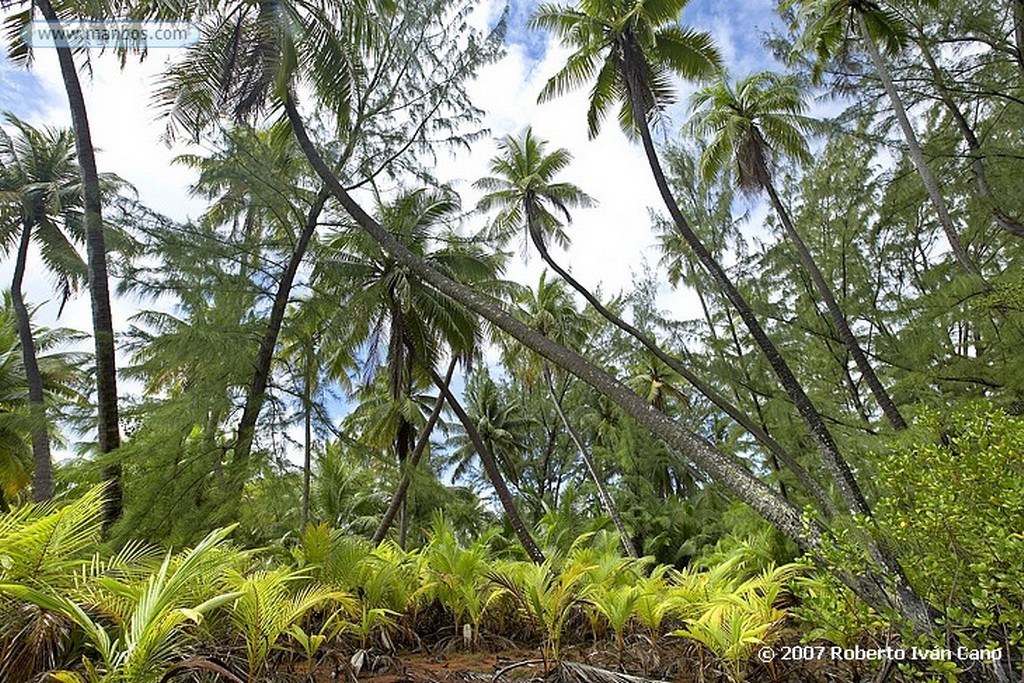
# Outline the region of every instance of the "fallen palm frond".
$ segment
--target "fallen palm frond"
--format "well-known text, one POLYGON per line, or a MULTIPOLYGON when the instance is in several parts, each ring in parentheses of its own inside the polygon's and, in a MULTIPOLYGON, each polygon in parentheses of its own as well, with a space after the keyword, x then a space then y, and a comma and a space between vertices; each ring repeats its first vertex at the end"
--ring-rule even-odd
POLYGON ((545 680, 549 683, 667 683, 656 679, 650 679, 621 673, 584 664, 565 661, 561 661, 555 668, 551 670, 545 680))

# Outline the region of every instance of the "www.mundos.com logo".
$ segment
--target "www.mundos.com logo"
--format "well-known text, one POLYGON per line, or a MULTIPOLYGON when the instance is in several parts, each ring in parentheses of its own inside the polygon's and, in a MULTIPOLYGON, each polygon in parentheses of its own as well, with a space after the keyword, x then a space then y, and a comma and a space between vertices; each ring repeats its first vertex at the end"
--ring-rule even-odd
POLYGON ((193 46, 200 40, 200 31, 197 25, 188 22, 168 21, 94 20, 76 20, 63 22, 31 21, 23 30, 23 39, 30 48, 115 49, 145 50, 155 48, 179 48, 193 46))

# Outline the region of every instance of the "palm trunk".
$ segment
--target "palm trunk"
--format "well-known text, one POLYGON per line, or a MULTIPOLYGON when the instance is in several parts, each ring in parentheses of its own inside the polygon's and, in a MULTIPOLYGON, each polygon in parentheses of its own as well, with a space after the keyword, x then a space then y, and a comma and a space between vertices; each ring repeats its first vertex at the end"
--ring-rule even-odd
POLYGON ((907 423, 881 382, 852 331, 829 285, 805 243, 797 231, 770 179, 763 184, 773 206, 783 225, 787 235, 795 250, 801 264, 810 277, 827 309, 832 322, 861 374, 889 422, 896 431, 906 430, 907 423))
MULTIPOLYGON (((408 462, 406 469, 402 474, 400 481, 380 522, 371 539, 374 545, 380 544, 383 540, 398 513, 403 506, 411 481, 411 470, 417 467, 439 418, 444 404, 444 395, 439 393, 424 428, 418 436, 408 462)), ((457 364, 457 360, 453 358, 445 377, 444 382, 449 386, 455 368, 457 364)))
POLYGON ((678 231, 741 317, 758 347, 761 349, 784 389, 796 406, 820 452, 824 463, 831 473, 844 502, 849 512, 870 516, 870 509, 848 465, 843 458, 823 419, 774 343, 769 338, 749 305, 739 292, 727 274, 693 230, 681 212, 672 194, 659 161, 639 92, 639 83, 631 69, 625 75, 636 122, 650 167, 660 194, 678 231))
POLYGON ((633 543, 623 522, 619 511, 614 501, 609 494, 598 473, 589 451, 569 420, 556 393, 553 383, 549 366, 545 363, 543 371, 547 388, 556 412, 577 448, 584 462, 589 474, 597 487, 598 496, 602 506, 612 520, 616 528, 625 552, 628 557, 635 559, 639 557, 633 543))
POLYGON ((305 224, 278 285, 265 331, 258 350, 246 400, 236 433, 235 447, 233 456, 235 487, 239 493, 244 483, 259 413, 262 407, 271 371, 273 358, 295 277, 314 234, 329 193, 324 188, 317 195, 306 216, 305 224))
POLYGON ((552 258, 541 238, 530 228, 529 233, 532 241, 544 261, 585 299, 597 312, 614 325, 634 338, 656 357, 691 384, 696 390, 740 425, 760 443, 769 453, 771 458, 782 461, 818 505, 818 509, 828 516, 837 514, 835 506, 818 482, 763 428, 690 370, 677 358, 665 352, 652 339, 611 311, 592 293, 574 278, 552 258))
POLYGON ((979 276, 980 272, 971 259, 960 239, 949 213, 937 181, 927 164, 921 147, 899 95, 895 88, 891 75, 871 35, 863 13, 857 12, 858 27, 862 38, 894 111, 911 159, 920 176, 953 253, 960 265, 969 273, 979 276))
MULTIPOLYGON (((98 446, 101 454, 111 453, 120 447, 116 364, 102 213, 102 200, 86 105, 70 47, 58 47, 56 51, 64 85, 68 99, 83 189, 84 221, 95 350, 98 420, 98 446)), ((104 466, 103 475, 105 481, 104 526, 107 530, 121 516, 123 509, 123 497, 120 463, 112 462, 104 466)), ((47 21, 55 28, 59 27, 60 20, 49 0, 36 0, 36 4, 47 21)))
POLYGON ((444 380, 431 367, 430 372, 433 381, 460 421, 477 452, 486 473, 498 497, 504 512, 522 546, 533 562, 542 565, 545 561, 545 557, 520 516, 514 499, 506 484, 494 457, 478 432, 472 420, 450 390, 444 380))
MULTIPOLYGON (((493 299, 447 277, 433 268, 422 258, 412 253, 356 203, 332 172, 310 139, 292 96, 287 94, 284 105, 294 135, 311 165, 346 211, 384 250, 431 286, 484 318, 528 348, 590 385, 659 438, 664 440, 795 542, 802 551, 819 556, 826 533, 815 521, 806 519, 800 510, 746 470, 735 457, 717 450, 704 439, 655 409, 620 382, 575 352, 556 343, 529 327, 503 308, 493 299)), ((883 563, 876 568, 857 575, 843 574, 843 581, 870 605, 879 610, 897 609, 919 632, 932 633, 938 629, 929 606, 909 587, 901 573, 883 563)))
POLYGON ((33 499, 38 503, 52 498, 54 490, 53 470, 49 440, 42 378, 37 359, 30 317, 23 299, 22 288, 32 231, 31 221, 24 221, 11 288, 11 299, 16 318, 28 390, 31 419, 30 427, 33 457, 33 499))

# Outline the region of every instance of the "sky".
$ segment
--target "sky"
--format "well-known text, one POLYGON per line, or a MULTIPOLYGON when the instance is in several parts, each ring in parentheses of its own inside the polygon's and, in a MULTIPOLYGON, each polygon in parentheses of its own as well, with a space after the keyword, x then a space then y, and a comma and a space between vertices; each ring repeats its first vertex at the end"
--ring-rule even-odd
MULTIPOLYGON (((566 253, 553 250, 555 257, 591 289, 599 287, 606 297, 630 288, 635 276, 658 263, 650 211, 662 207, 641 147, 627 140, 612 120, 595 140, 588 140, 585 120, 587 92, 583 90, 541 105, 535 98, 549 77, 562 65, 569 52, 551 37, 527 27, 528 19, 537 2, 511 2, 505 57, 483 69, 469 88, 475 104, 487 113, 483 123, 492 133, 467 152, 438 158, 437 175, 463 193, 467 206, 475 202, 471 182, 487 174, 487 162, 496 151, 494 139, 532 126, 536 134, 550 141, 549 149, 564 147, 572 151, 575 160, 562 176, 598 200, 598 207, 577 211, 568 232, 573 243, 566 253)), ((149 100, 160 75, 177 50, 152 50, 150 59, 141 64, 130 62, 123 70, 112 55, 93 56, 91 77, 82 79, 100 171, 116 173, 134 184, 144 205, 180 221, 199 215, 205 206, 188 195, 193 173, 170 162, 186 148, 169 148, 160 140, 164 125, 149 100)), ((776 68, 759 43, 761 35, 777 21, 771 0, 692 0, 682 15, 683 24, 712 33, 734 77, 767 68, 776 68)), ((0 111, 9 111, 35 125, 71 126, 54 50, 39 49, 29 70, 13 65, 0 54, 0 111)), ((37 314, 40 323, 90 330, 89 298, 84 292, 66 307, 60 321, 55 318, 58 305, 45 274, 30 266, 26 284, 27 300, 42 305, 37 314)), ((659 294, 658 304, 674 318, 685 319, 696 315, 695 297, 685 292, 674 292, 665 287, 659 294)), ((507 275, 525 284, 536 284, 543 267, 536 254, 524 263, 518 250, 507 275)), ((113 303, 115 330, 123 330, 141 302, 121 298, 113 303)), ((485 0, 472 18, 480 28, 493 25, 505 5, 485 0)), ((685 99, 692 90, 681 84, 679 103, 669 112, 675 125, 686 114, 685 99)), ((0 261, 0 284, 11 281, 12 262, 0 261)), ((754 230, 764 213, 755 211, 751 225, 754 230)))

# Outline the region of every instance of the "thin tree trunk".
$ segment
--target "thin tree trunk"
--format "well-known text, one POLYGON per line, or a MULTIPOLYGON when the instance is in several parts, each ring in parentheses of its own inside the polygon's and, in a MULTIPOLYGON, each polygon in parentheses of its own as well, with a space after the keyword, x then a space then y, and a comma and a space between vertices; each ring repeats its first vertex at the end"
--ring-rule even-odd
MULTIPOLYGON (((587 383, 660 438, 676 449, 794 541, 802 551, 818 555, 826 533, 815 521, 806 519, 801 511, 760 480, 749 473, 735 457, 717 450, 704 439, 658 411, 620 382, 575 352, 556 343, 529 327, 503 308, 495 300, 451 279, 434 269, 422 258, 411 252, 355 202, 332 172, 310 139, 290 92, 285 99, 284 106, 295 137, 311 165, 346 211, 387 252, 431 286, 484 318, 538 354, 587 383)), ((877 568, 856 575, 842 574, 841 579, 871 606, 881 610, 894 609, 910 621, 917 632, 934 633, 937 628, 932 610, 908 585, 902 573, 881 562, 877 568)))
POLYGON ((277 288, 265 331, 259 346, 242 414, 237 428, 233 460, 236 491, 240 492, 245 480, 248 461, 250 456, 258 417, 263 404, 272 367, 273 358, 295 277, 317 227, 318 221, 329 194, 326 189, 322 189, 317 195, 306 216, 306 220, 277 288))
MULTIPOLYGON (((103 456, 116 450, 120 447, 116 364, 102 213, 102 198, 87 111, 71 48, 64 46, 56 50, 63 82, 68 99, 83 190, 84 222, 95 351, 98 419, 98 445, 103 456)), ((104 528, 108 529, 121 516, 123 509, 123 497, 120 462, 111 462, 104 467, 103 476, 106 483, 104 509, 104 528)), ((59 28, 60 20, 49 0, 34 0, 45 18, 53 28, 59 28)))
POLYGON ((1004 230, 1019 237, 1024 237, 1024 223, 1014 219, 1005 213, 997 203, 988 184, 980 142, 965 116, 946 88, 943 76, 924 38, 920 37, 917 42, 923 56, 932 74, 939 97, 950 113, 968 148, 971 159, 971 168, 979 195, 990 205, 995 223, 1004 230))
POLYGON ((880 407, 893 428, 898 431, 906 429, 907 423, 875 372, 849 325, 828 283, 802 238, 797 231, 773 184, 770 179, 763 184, 773 206, 783 225, 787 235, 795 250, 801 264, 810 277, 828 311, 831 321, 880 407))
POLYGON ((37 358, 29 313, 23 299, 22 289, 32 231, 31 221, 24 221, 11 288, 11 298, 17 324, 28 390, 31 419, 30 427, 33 457, 33 501, 40 502, 51 499, 54 491, 54 481, 42 378, 37 358))
POLYGON ((771 436, 742 411, 686 367, 680 360, 661 349, 655 341, 611 311, 592 293, 572 276, 553 259, 539 235, 531 228, 529 232, 531 240, 544 261, 588 302, 597 312, 614 325, 634 338, 656 357, 691 384, 696 390, 740 425, 769 451, 770 456, 783 462, 818 505, 820 510, 830 516, 836 513, 835 506, 818 482, 771 436))
POLYGON ((1011 12, 1014 25, 1014 36, 1015 54, 1017 65, 1022 77, 1024 77, 1024 0, 1009 0, 1011 5, 1011 12))
POLYGON ((302 492, 302 531, 306 529, 309 519, 311 474, 312 436, 312 381, 314 356, 313 349, 305 349, 308 353, 305 362, 303 385, 304 435, 303 487, 302 492))
POLYGON ((556 412, 577 448, 593 481, 597 488, 598 496, 602 506, 612 520, 620 537, 622 545, 627 556, 634 559, 639 557, 621 517, 620 513, 614 501, 609 494, 597 471, 589 451, 569 420, 556 393, 552 379, 549 365, 545 363, 543 371, 547 388, 556 412))
POLYGON ((639 93, 639 83, 630 69, 625 75, 636 122, 650 167, 660 194, 678 231, 743 320, 755 342, 764 354, 783 388, 790 397, 804 421, 830 473, 849 512, 870 516, 870 509, 848 465, 843 458, 823 419, 778 349, 770 339, 750 307, 724 270, 693 230, 676 203, 661 167, 639 93))
MULTIPOLYGON (((432 432, 440 416, 444 403, 444 393, 439 393, 425 426, 418 436, 406 467, 402 473, 400 481, 380 522, 371 539, 372 544, 377 545, 382 542, 389 529, 404 503, 412 479, 411 471, 417 467, 428 443, 432 432)), ((453 358, 445 377, 444 382, 449 385, 457 363, 457 359, 453 358)))
POLYGON ((520 516, 516 504, 493 455, 487 447, 472 421, 445 382, 431 367, 430 374, 435 384, 462 424, 475 448, 487 475, 498 497, 504 512, 522 546, 533 562, 540 564, 545 563, 545 557, 520 516))
POLYGON ((970 257, 960 239, 940 190, 936 179, 927 164, 921 147, 899 95, 895 88, 891 75, 870 32, 863 14, 858 11, 857 16, 858 27, 862 38, 894 111, 911 159, 920 176, 953 253, 960 265, 968 272, 980 276, 980 272, 970 257))

